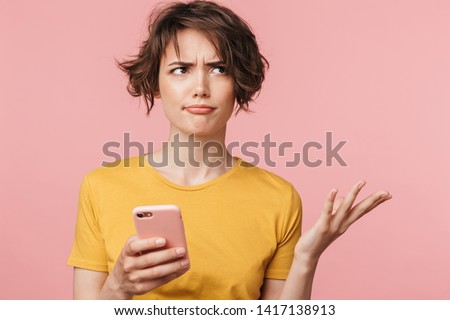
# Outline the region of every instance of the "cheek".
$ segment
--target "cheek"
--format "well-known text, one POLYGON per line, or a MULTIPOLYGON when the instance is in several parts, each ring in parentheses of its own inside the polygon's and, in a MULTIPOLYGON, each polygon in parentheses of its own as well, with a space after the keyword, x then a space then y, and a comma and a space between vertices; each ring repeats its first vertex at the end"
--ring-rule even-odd
POLYGON ((180 94, 180 90, 172 84, 170 85, 163 81, 161 82, 160 83, 160 99, 162 100, 163 106, 168 108, 172 105, 178 101, 180 94))
POLYGON ((162 95, 166 100, 175 102, 183 99, 189 91, 189 87, 187 83, 174 81, 173 82, 167 83, 162 83, 161 86, 162 95))
POLYGON ((221 84, 219 88, 219 92, 221 93, 223 99, 227 101, 227 103, 233 103, 234 105, 235 98, 234 85, 232 81, 231 79, 231 81, 224 83, 221 84))

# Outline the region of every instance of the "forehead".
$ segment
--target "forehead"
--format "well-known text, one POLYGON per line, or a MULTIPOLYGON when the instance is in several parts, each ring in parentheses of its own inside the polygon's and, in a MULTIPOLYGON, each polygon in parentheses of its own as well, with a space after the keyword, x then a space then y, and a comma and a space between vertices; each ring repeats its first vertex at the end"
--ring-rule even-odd
POLYGON ((172 39, 165 49, 164 55, 162 57, 162 62, 175 60, 188 61, 195 61, 199 59, 207 61, 212 60, 217 60, 218 55, 213 44, 204 33, 193 29, 186 29, 182 30, 178 30, 176 35, 179 49, 179 58, 177 55, 175 48, 174 40, 172 39))

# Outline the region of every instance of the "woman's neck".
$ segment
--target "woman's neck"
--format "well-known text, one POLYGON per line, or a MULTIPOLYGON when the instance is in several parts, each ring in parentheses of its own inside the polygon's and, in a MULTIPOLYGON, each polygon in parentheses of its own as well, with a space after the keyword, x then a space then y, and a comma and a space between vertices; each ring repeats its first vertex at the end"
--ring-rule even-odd
POLYGON ((225 132, 214 135, 210 135, 206 137, 193 134, 187 134, 180 132, 171 132, 168 142, 164 143, 161 149, 149 155, 148 159, 153 168, 167 179, 177 184, 190 186, 208 182, 222 175, 232 168, 236 161, 226 149, 225 140, 225 132))

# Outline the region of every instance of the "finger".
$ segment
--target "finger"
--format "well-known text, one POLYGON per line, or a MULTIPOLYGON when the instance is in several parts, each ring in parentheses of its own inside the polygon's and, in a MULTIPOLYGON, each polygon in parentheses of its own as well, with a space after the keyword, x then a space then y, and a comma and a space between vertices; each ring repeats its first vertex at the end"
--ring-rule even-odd
POLYGON ((179 277, 184 274, 187 270, 186 270, 182 272, 173 273, 164 277, 157 279, 144 282, 140 283, 138 286, 139 289, 134 293, 137 294, 144 294, 167 283, 179 277))
POLYGON ((127 242, 123 250, 126 255, 130 256, 134 256, 139 254, 144 251, 152 250, 163 247, 166 243, 166 239, 159 237, 148 238, 144 239, 140 239, 136 237, 130 237, 127 242))
POLYGON ((150 284, 151 287, 145 292, 147 292, 153 289, 161 286, 181 276, 184 272, 182 273, 174 273, 164 277, 160 278, 156 280, 153 280, 150 284))
POLYGON ((181 258, 186 254, 186 249, 181 247, 176 248, 172 248, 163 250, 153 251, 147 253, 134 259, 134 269, 142 269, 154 266, 168 262, 177 259, 181 258))
POLYGON ((338 191, 337 189, 332 189, 329 193, 326 200, 322 213, 322 217, 327 217, 331 215, 332 214, 334 202, 338 191))
POLYGON ((379 191, 374 193, 353 207, 349 215, 348 221, 349 225, 350 225, 375 208, 382 203, 392 198, 388 191, 379 191))
POLYGON ((366 209, 364 214, 369 212, 379 205, 380 204, 391 199, 392 197, 392 195, 388 193, 387 194, 381 195, 379 197, 377 201, 372 205, 366 209))
POLYGON ((340 206, 336 213, 336 215, 343 216, 348 212, 353 205, 354 202, 358 194, 362 188, 366 183, 363 179, 353 186, 353 187, 350 192, 349 192, 340 206))
POLYGON ((168 263, 159 265, 152 267, 146 269, 136 270, 133 276, 141 281, 145 281, 159 279, 167 276, 172 274, 183 273, 189 269, 190 263, 188 259, 183 259, 168 263))
POLYGON ((335 214, 344 200, 344 197, 338 197, 335 201, 333 207, 332 215, 333 214, 335 214))

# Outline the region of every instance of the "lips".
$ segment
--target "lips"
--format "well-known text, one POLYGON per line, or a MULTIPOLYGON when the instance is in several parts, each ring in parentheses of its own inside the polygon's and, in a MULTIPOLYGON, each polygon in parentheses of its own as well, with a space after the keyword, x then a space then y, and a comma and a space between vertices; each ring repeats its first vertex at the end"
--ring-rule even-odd
POLYGON ((197 105, 193 105, 183 108, 187 111, 193 114, 207 114, 212 112, 215 108, 205 104, 199 104, 197 105))

